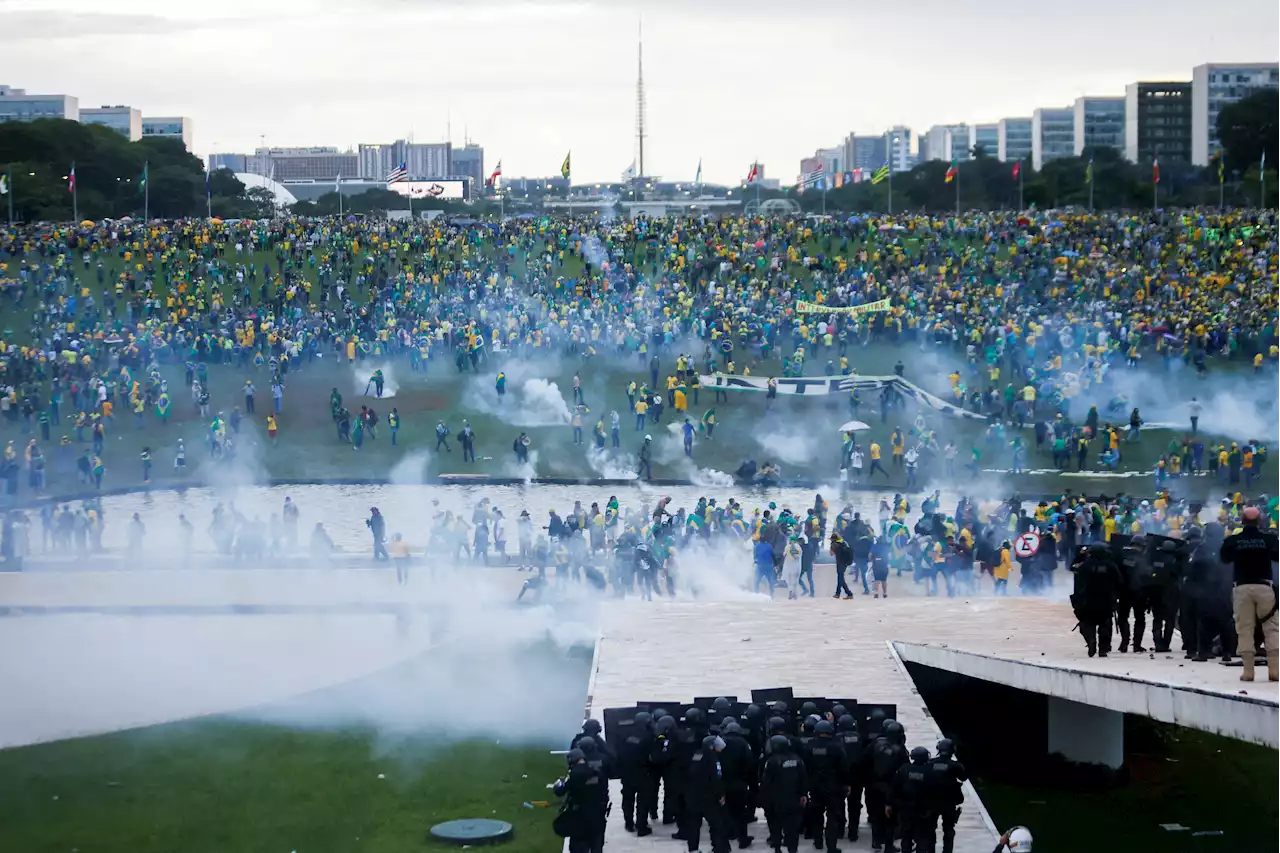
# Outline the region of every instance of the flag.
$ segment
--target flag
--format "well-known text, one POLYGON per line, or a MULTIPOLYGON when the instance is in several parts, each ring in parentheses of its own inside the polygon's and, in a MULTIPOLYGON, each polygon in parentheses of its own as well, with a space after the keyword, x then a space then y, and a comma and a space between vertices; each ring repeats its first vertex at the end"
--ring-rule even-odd
POLYGON ((887 161, 873 173, 871 178, 871 182, 873 185, 878 184, 886 180, 890 177, 890 167, 887 161))
POLYGON ((1012 171, 1012 176, 1015 181, 1019 179, 1020 171, 1020 161, 1014 164, 1012 171))
POLYGON ((958 162, 954 157, 945 175, 945 182, 948 183, 952 182, 958 174, 958 162))
POLYGON ((335 192, 341 192, 341 177, 340 173, 336 176, 335 185, 335 192))
POLYGON ((695 183, 699 185, 702 183, 702 162, 700 158, 698 165, 695 177, 695 183))
POLYGON ((497 189, 499 185, 499 180, 502 175, 502 167, 501 160, 499 160, 488 180, 487 183, 492 188, 497 189))
POLYGON ((145 193, 147 189, 148 178, 149 174, 149 161, 144 163, 144 167, 140 176, 139 189, 139 193, 145 193))
POLYGON ((211 196, 211 172, 208 170, 206 170, 206 182, 205 180, 206 188, 206 196, 209 197, 211 196))
POLYGON ((843 187, 844 181, 844 173, 840 172, 836 172, 832 176, 834 180, 834 186, 838 189, 843 187))
POLYGON ((823 163, 819 162, 815 167, 803 175, 803 184, 806 186, 818 185, 822 183, 824 171, 823 163))
POLYGON ((759 178, 759 174, 758 163, 754 162, 751 165, 746 181, 747 184, 755 183, 759 178))
POLYGON ((9 190, 8 185, 8 180, 6 175, 0 175, 0 195, 4 195, 8 194, 9 190))
POLYGON ((861 180, 861 170, 852 170, 843 172, 843 181, 845 185, 849 185, 861 180), (858 176, 855 179, 855 174, 858 176))
POLYGON ((1264 182, 1265 176, 1265 150, 1261 154, 1260 169, 1260 182, 1264 182))
POLYGON ((1224 183, 1224 157, 1219 153, 1217 173, 1220 185, 1224 183))
POLYGON ((560 170, 562 177, 566 180, 570 180, 571 170, 571 152, 567 152, 560 170))
POLYGON ((1085 176, 1085 184, 1092 184, 1093 172, 1093 159, 1091 158, 1086 165, 1085 176))
POLYGON ((76 190, 76 176, 75 165, 73 162, 67 179, 68 181, 68 189, 70 193, 74 194, 76 190))
POLYGON ((408 174, 406 164, 402 162, 400 165, 390 171, 386 177, 385 182, 389 184, 394 183, 408 181, 408 174))
POLYGON ((1153 184, 1158 184, 1160 181, 1160 177, 1158 160, 1158 156, 1153 156, 1152 171, 1152 180, 1153 184))
POLYGON ((636 176, 636 163, 634 160, 623 172, 620 179, 624 182, 628 182, 634 180, 636 176))

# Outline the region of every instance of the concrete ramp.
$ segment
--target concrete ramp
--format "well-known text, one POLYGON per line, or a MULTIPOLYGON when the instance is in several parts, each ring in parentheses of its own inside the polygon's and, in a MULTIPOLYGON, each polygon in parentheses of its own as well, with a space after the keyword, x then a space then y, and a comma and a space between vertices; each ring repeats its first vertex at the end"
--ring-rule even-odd
MULTIPOLYGON (((850 696, 864 702, 896 703, 910 746, 925 745, 932 749, 941 736, 890 643, 891 614, 905 604, 920 613, 921 599, 887 602, 861 598, 853 602, 824 599, 786 602, 756 599, 734 602, 654 602, 624 601, 607 604, 601 611, 601 629, 588 699, 590 715, 601 720, 603 708, 632 706, 637 700, 733 694, 747 698, 752 688, 791 685, 797 695, 850 696)), ((998 835, 971 785, 965 784, 966 800, 957 829, 956 850, 960 853, 989 853, 998 835)), ((671 827, 658 827, 653 836, 641 840, 624 830, 619 815, 609 820, 606 849, 628 853, 671 850, 671 827)), ((870 850, 870 832, 865 827, 857 843, 843 842, 841 850, 870 850)), ((763 816, 755 826, 756 846, 764 845, 763 816)), ((613 800, 620 803, 621 784, 614 782, 613 800)))

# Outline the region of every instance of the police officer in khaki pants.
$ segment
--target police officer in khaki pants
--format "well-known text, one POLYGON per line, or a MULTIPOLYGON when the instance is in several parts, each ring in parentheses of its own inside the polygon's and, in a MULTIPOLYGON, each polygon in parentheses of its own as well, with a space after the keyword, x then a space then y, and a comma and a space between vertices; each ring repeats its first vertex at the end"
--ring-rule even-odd
POLYGON ((1280 681, 1280 624, 1277 617, 1277 594, 1272 579, 1271 563, 1280 561, 1280 541, 1275 533, 1261 531, 1260 526, 1261 513, 1257 507, 1249 506, 1241 512, 1242 531, 1224 539, 1220 554, 1221 561, 1232 564, 1234 575, 1233 608, 1237 634, 1237 646, 1244 665, 1241 681, 1253 681, 1255 668, 1254 632, 1256 624, 1261 623, 1266 649, 1269 681, 1280 681))

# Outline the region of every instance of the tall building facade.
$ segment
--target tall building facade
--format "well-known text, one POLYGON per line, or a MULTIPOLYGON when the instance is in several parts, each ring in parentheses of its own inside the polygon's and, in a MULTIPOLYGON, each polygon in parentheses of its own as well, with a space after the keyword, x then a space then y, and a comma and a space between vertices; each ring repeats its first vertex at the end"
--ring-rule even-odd
POLYGON ((192 119, 185 117, 155 117, 143 116, 141 129, 142 137, 176 138, 180 140, 188 151, 192 151, 193 137, 192 119))
POLYGON ((1064 108, 1038 108, 1032 114, 1032 149, 1031 154, 1033 168, 1038 171, 1050 160, 1074 156, 1075 152, 1074 133, 1074 110, 1069 107, 1064 108))
POLYGON ((1132 162, 1139 163, 1149 162, 1156 155, 1170 162, 1192 163, 1192 83, 1175 81, 1171 82, 1137 82, 1126 85, 1125 106, 1125 135, 1124 156, 1132 162))
POLYGON ((972 132, 969 125, 961 123, 949 125, 934 125, 923 137, 924 145, 920 156, 920 160, 957 161, 964 161, 971 158, 972 140, 972 132))
POLYGON ((142 138, 142 116, 140 110, 123 105, 92 108, 84 108, 80 110, 80 122, 84 124, 95 124, 109 127, 131 141, 136 141, 142 138))
POLYGON ((483 147, 473 143, 469 143, 460 148, 453 148, 452 153, 452 167, 447 176, 454 177, 467 178, 471 180, 472 192, 478 194, 488 177, 485 171, 484 152, 483 147))
POLYGON ((897 172, 909 171, 917 164, 912 152, 912 133, 909 127, 898 125, 888 130, 885 135, 887 150, 887 155, 892 171, 897 172))
POLYGON ((997 124, 998 135, 997 156, 1001 162, 1015 162, 1027 160, 1032 154, 1032 141, 1033 119, 1029 117, 1017 117, 1015 118, 1003 118, 997 124))
POLYGON ((1204 167, 1215 157, 1221 148, 1217 134, 1217 120, 1222 108, 1261 90, 1280 88, 1280 63, 1214 63, 1197 66, 1192 70, 1191 95, 1191 164, 1204 167))
POLYGON ((846 139, 844 145, 844 169, 848 171, 856 169, 873 170, 878 168, 887 161, 887 134, 874 136, 851 134, 846 139))
POLYGON ((358 157, 354 152, 341 152, 335 147, 316 146, 312 147, 297 147, 259 148, 254 154, 256 172, 280 182, 294 180, 334 181, 339 177, 356 177, 359 168, 358 157))
POLYGON ((11 121, 28 121, 45 118, 54 118, 78 121, 80 117, 79 103, 77 97, 61 94, 30 94, 23 89, 0 84, 0 122, 11 121))
POLYGON ((209 155, 208 162, 208 168, 210 172, 222 169, 228 169, 236 173, 250 172, 250 159, 248 155, 237 153, 218 153, 209 155))
POLYGON ((1077 98, 1073 106, 1074 155, 1079 156, 1087 149, 1111 148, 1123 151, 1125 144, 1125 129, 1126 99, 1122 97, 1086 97, 1077 98))
POLYGON ((998 123, 983 123, 973 125, 972 132, 972 148, 981 147, 985 155, 993 158, 998 155, 999 139, 999 130, 998 123))

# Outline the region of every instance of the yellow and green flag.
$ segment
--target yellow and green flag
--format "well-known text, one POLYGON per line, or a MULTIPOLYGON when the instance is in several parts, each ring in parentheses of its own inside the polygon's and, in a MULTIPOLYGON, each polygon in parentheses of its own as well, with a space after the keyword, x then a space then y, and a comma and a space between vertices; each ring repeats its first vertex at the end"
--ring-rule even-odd
POLYGON ((872 184, 878 184, 884 181, 890 177, 890 165, 886 162, 873 173, 871 179, 872 184))
POLYGON ((561 169, 562 177, 567 180, 570 178, 571 170, 571 152, 569 152, 564 159, 561 169))
POLYGON ((1085 184, 1092 184, 1093 174, 1093 161, 1092 156, 1086 166, 1085 175, 1085 184))
POLYGON ((1220 185, 1224 183, 1224 157, 1219 153, 1217 172, 1218 178, 1220 185))
POLYGON ((952 182, 958 174, 958 160, 953 158, 950 165, 945 174, 945 182, 948 183, 952 182))

